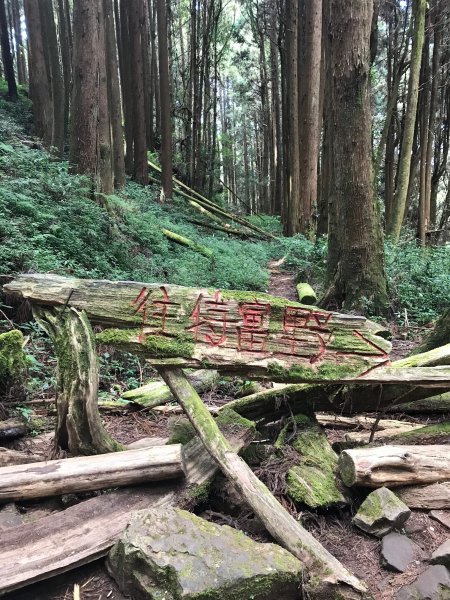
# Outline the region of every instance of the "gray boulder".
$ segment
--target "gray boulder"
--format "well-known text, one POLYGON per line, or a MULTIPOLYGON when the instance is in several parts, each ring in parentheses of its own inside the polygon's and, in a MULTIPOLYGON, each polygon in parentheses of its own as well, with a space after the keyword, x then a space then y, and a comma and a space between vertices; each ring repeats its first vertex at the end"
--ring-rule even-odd
POLYGON ((370 493, 362 504, 353 519, 353 523, 361 529, 366 532, 381 538, 392 530, 401 528, 409 517, 411 513, 410 509, 392 492, 388 488, 382 487, 370 493))
POLYGON ((450 568, 450 539, 442 544, 434 551, 430 560, 430 563, 435 564, 440 564, 450 568))
POLYGON ((450 573, 447 568, 441 565, 433 565, 424 571, 413 584, 402 587, 398 594, 397 600, 450 600, 450 573))
POLYGON ((242 533, 227 526, 220 526, 206 521, 188 512, 177 509, 162 510, 147 510, 136 513, 121 538, 111 550, 108 560, 108 569, 124 593, 131 595, 134 600, 292 600, 299 598, 302 565, 297 559, 279 546, 254 542, 242 533))

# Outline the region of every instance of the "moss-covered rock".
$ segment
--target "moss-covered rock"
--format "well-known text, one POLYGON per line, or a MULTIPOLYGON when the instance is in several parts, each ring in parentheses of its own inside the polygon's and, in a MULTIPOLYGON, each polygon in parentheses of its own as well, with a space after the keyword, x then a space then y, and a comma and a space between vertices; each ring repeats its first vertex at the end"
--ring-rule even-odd
POLYGON ((26 363, 25 355, 23 350, 24 342, 23 334, 18 330, 12 330, 0 335, 0 386, 5 384, 10 381, 16 380, 21 376, 25 369, 26 363))
POLYGON ((122 590, 137 600, 291 600, 298 598, 302 571, 302 564, 285 550, 273 544, 256 543, 243 534, 227 526, 220 526, 206 521, 188 512, 177 509, 169 509, 163 512, 155 510, 141 511, 135 514, 123 535, 111 550, 108 561, 108 568, 122 590))
POLYGON ((411 512, 407 505, 402 502, 394 493, 387 488, 383 487, 370 493, 362 504, 353 519, 353 523, 365 532, 370 533, 378 537, 382 537, 392 530, 401 528, 410 516, 411 512))

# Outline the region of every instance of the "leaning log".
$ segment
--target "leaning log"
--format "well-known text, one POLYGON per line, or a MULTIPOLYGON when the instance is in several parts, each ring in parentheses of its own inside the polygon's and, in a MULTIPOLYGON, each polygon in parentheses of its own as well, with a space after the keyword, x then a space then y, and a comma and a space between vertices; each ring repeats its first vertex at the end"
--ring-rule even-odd
POLYGON ((429 485, 411 486, 402 487, 395 490, 396 495, 411 508, 426 510, 441 509, 450 509, 450 482, 443 482, 429 485))
POLYGON ((432 483, 450 480, 450 446, 444 445, 425 445, 423 446, 386 446, 346 450, 342 452, 339 458, 339 469, 342 480, 348 487, 357 485, 370 488, 391 487, 432 483))
POLYGON ((162 229, 162 233, 169 239, 182 246, 187 247, 195 252, 199 253, 203 255, 208 258, 212 258, 214 254, 212 250, 190 239, 175 233, 171 231, 166 229, 162 229))
POLYGON ((305 585, 312 597, 322 597, 321 594, 340 594, 343 598, 350 590, 353 594, 367 591, 365 585, 353 575, 335 558, 306 530, 286 510, 255 475, 247 464, 235 454, 202 401, 179 368, 160 368, 160 373, 185 411, 206 448, 226 476, 233 484, 243 499, 255 513, 272 536, 283 546, 303 562, 309 571, 310 579, 305 585))
POLYGON ((5 467, 0 469, 0 503, 73 493, 120 487, 153 481, 159 481, 178 478, 184 475, 183 457, 180 444, 131 450, 109 454, 53 460, 37 463, 5 467))
MULTIPOLYGON (((12 591, 94 561, 105 555, 120 536, 128 523, 132 512, 143 509, 176 506, 195 505, 197 500, 203 499, 209 482, 217 471, 217 466, 197 437, 184 447, 186 480, 160 483, 149 488, 126 489, 102 495, 80 503, 54 515, 47 516, 33 523, 23 525, 2 533, 0 540, 0 596, 12 591)), ((235 452, 247 445, 252 438, 251 430, 234 427, 229 440, 235 452)))
MULTIPOLYGON (((387 412, 395 412, 408 414, 423 413, 421 414, 450 413, 450 392, 443 392, 443 393, 430 396, 410 402, 403 402, 392 406, 388 408, 387 412)), ((428 390, 428 392, 432 392, 432 390, 428 390)))

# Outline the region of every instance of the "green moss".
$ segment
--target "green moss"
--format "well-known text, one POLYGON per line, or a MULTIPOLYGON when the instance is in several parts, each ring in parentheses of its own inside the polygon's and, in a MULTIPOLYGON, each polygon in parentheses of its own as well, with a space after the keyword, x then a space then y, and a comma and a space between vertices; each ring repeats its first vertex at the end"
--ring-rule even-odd
POLYGON ((227 426, 232 425, 254 430, 252 431, 256 430, 256 426, 254 422, 241 416, 234 410, 230 408, 224 407, 219 413, 216 419, 217 425, 222 426, 227 426))
POLYGON ((23 334, 18 330, 12 330, 0 335, 0 382, 14 379, 18 379, 25 369, 26 359, 23 349, 24 341, 23 334))
POLYGON ((195 500, 195 504, 200 504, 207 501, 211 490, 211 481, 207 481, 199 485, 193 487, 188 490, 187 495, 191 500, 195 500))
POLYGON ((315 381, 319 380, 328 381, 334 381, 356 376, 364 371, 367 366, 362 360, 358 364, 352 363, 341 364, 331 363, 322 363, 317 369, 303 365, 294 365, 287 369, 275 361, 268 364, 268 374, 272 377, 274 381, 315 381))
MULTIPOLYGON (((230 299, 239 302, 253 302, 256 300, 260 302, 266 302, 270 303, 272 309, 275 308, 284 308, 287 306, 292 306, 304 308, 308 310, 316 310, 320 311, 321 309, 314 306, 302 304, 298 302, 289 301, 283 298, 277 297, 261 292, 256 292, 236 290, 224 290, 220 292, 224 299, 230 299)), ((326 311, 323 312, 327 315, 326 311)), ((212 294, 213 290, 211 290, 212 294)))
POLYGON ((170 421, 168 425, 170 433, 171 434, 167 443, 168 444, 185 444, 195 437, 196 432, 192 424, 186 419, 179 418, 170 421))
POLYGON ((96 335, 96 342, 134 351, 159 358, 190 358, 193 354, 195 345, 191 335, 187 334, 175 334, 170 336, 154 335, 146 335, 142 342, 138 342, 138 338, 141 333, 141 329, 106 329, 96 335))
POLYGON ((448 436, 450 433, 450 421, 438 423, 422 427, 421 428, 399 434, 392 439, 400 442, 425 441, 430 441, 430 439, 440 438, 442 436, 448 436))

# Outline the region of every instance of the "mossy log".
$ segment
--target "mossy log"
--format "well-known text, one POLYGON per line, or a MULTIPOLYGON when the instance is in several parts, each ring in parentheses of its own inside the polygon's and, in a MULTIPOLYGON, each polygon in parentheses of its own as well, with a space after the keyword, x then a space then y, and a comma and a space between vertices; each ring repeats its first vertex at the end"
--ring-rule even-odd
POLYGON ((203 221, 195 219, 189 219, 189 222, 197 226, 199 226, 216 231, 222 232, 238 237, 242 239, 257 238, 256 234, 253 232, 248 232, 244 231, 218 224, 206 223, 203 221))
POLYGON ((303 282, 299 282, 296 287, 299 300, 302 304, 311 305, 315 305, 317 302, 317 297, 315 292, 310 284, 303 282))
POLYGON ((345 440, 366 443, 370 441, 374 427, 375 429, 373 440, 375 442, 381 439, 387 439, 391 440, 402 434, 422 429, 422 425, 403 421, 388 419, 378 419, 374 417, 362 416, 348 417, 340 415, 326 414, 317 414, 317 420, 322 426, 345 431, 350 428, 355 430, 345 433, 345 440))
POLYGON ((54 344, 57 361, 58 388, 57 403, 57 422, 55 434, 55 448, 68 450, 73 454, 101 454, 120 450, 124 448, 111 438, 103 426, 98 409, 98 358, 95 347, 94 335, 86 314, 72 307, 62 308, 44 308, 34 306, 34 315, 39 324, 48 334, 54 344))
POLYGON ((387 440, 390 444, 418 444, 422 445, 427 444, 442 444, 450 442, 450 421, 437 423, 423 426, 419 426, 409 431, 397 432, 392 434, 387 440))
POLYGON ((166 229, 162 229, 162 233, 169 239, 198 253, 208 258, 213 258, 214 253, 211 249, 196 242, 190 239, 175 233, 171 231, 166 229))
MULTIPOLYGON (((130 401, 147 408, 158 406, 175 401, 174 397, 169 388, 166 384, 160 381, 154 381, 135 389, 126 392, 122 394, 121 398, 125 400, 130 401)), ((189 380, 198 393, 202 393, 211 388, 217 381, 219 376, 217 372, 212 370, 197 370, 187 376, 189 380)))
POLYGON ((25 370, 25 355, 23 349, 25 342, 22 332, 18 330, 12 330, 0 334, 0 387, 14 380, 18 380, 25 370))
POLYGON ((184 468, 181 444, 174 444, 93 456, 69 458, 0 468, 0 503, 38 498, 70 493, 76 493, 138 484, 153 481, 159 481, 184 477, 184 468))
POLYGON ((450 480, 450 445, 433 445, 415 446, 404 446, 384 446, 346 450, 342 452, 339 458, 339 470, 342 480, 347 487, 360 486, 372 488, 387 487, 398 487, 404 485, 416 485, 450 480))
POLYGON ((161 368, 159 372, 182 406, 206 448, 226 476, 234 485, 246 503, 251 507, 273 537, 283 546, 303 562, 308 571, 311 579, 304 585, 311 597, 332 597, 340 592, 344 598, 349 590, 353 593, 362 593, 366 591, 366 586, 356 578, 286 511, 265 486, 254 474, 245 462, 236 455, 198 395, 179 368, 161 368))
MULTIPOLYGON (((394 373, 386 366, 391 343, 373 332, 376 326, 362 317, 333 313, 257 292, 221 291, 185 288, 180 286, 87 280, 48 275, 20 275, 3 288, 9 293, 29 299, 34 305, 71 307, 86 311, 91 323, 113 326, 96 336, 99 342, 137 353, 150 359, 156 366, 176 364, 183 367, 218 369, 252 379, 292 382, 308 381, 313 382, 391 382, 403 376, 407 379, 411 374, 399 371, 394 373)), ((439 380, 450 379, 450 372, 416 372, 412 377, 415 383, 435 386, 439 380)))
POLYGON ((287 489, 288 494, 294 502, 313 508, 347 504, 348 500, 343 493, 343 486, 339 486, 336 476, 338 456, 333 450, 323 430, 312 416, 298 415, 288 424, 288 428, 283 428, 282 434, 283 442, 292 427, 294 437, 289 443, 299 455, 298 463, 289 469, 286 477, 287 489))
MULTIPOLYGON (((409 414, 421 413, 426 414, 446 413, 450 415, 450 392, 445 392, 411 402, 403 402, 388 408, 387 412, 395 412, 409 414)), ((434 390, 428 390, 431 394, 434 390)))
POLYGON ((437 320, 433 329, 429 335, 425 337, 422 343, 415 349, 414 354, 422 353, 439 347, 445 344, 450 344, 450 308, 448 308, 437 320))
MULTIPOLYGON (((184 479, 106 493, 79 503, 58 513, 56 519, 54 514, 3 532, 0 538, 0 596, 12 591, 65 572, 105 556, 127 526, 132 512, 151 507, 164 509, 169 506, 193 507, 206 498, 212 479, 217 472, 217 466, 197 437, 183 448, 186 475, 184 479)), ((252 433, 248 429, 234 426, 232 432, 228 430, 227 437, 236 453, 251 441, 252 433)))

